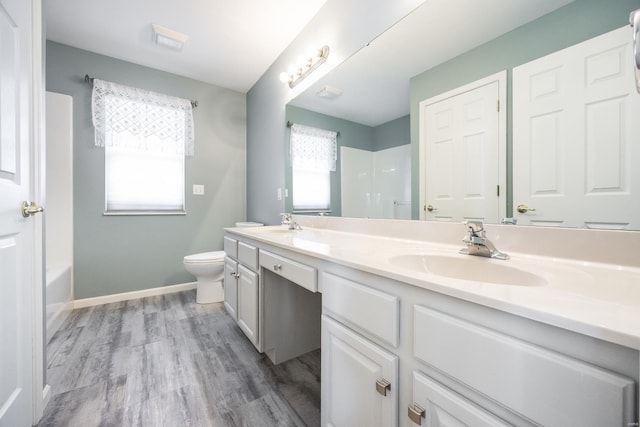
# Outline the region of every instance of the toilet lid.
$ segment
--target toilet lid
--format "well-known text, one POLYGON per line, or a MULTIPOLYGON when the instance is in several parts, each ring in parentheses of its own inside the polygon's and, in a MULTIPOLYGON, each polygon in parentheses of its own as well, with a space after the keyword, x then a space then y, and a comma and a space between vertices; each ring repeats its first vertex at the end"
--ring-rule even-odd
POLYGON ((225 253, 224 251, 214 251, 210 252, 199 253, 190 255, 184 257, 184 262, 197 263, 211 262, 218 261, 224 261, 225 253))

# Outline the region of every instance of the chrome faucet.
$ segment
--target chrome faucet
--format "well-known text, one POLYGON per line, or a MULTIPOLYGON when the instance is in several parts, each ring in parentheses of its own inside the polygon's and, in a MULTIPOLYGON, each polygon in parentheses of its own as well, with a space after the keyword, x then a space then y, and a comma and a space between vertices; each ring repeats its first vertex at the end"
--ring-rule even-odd
POLYGON ((466 221, 466 225, 470 235, 463 237, 463 241, 466 245, 466 248, 461 249, 459 253, 487 257, 496 259, 505 260, 509 259, 509 255, 503 253, 496 249, 492 242, 486 237, 486 233, 482 221, 466 221))
POLYGON ((282 219, 281 220, 281 224, 284 225, 288 225, 288 229, 291 230, 300 230, 302 229, 298 223, 292 218, 292 214, 290 213, 281 213, 280 215, 282 219))

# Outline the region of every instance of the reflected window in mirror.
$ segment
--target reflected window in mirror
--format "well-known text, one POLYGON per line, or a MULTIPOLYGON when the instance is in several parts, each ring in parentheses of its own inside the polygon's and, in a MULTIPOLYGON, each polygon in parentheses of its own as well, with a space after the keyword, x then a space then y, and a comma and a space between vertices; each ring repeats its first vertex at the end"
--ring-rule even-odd
POLYGON ((290 144, 292 172, 293 208, 294 212, 327 212, 331 210, 331 172, 336 170, 337 152, 337 132, 296 124, 291 125, 290 144))

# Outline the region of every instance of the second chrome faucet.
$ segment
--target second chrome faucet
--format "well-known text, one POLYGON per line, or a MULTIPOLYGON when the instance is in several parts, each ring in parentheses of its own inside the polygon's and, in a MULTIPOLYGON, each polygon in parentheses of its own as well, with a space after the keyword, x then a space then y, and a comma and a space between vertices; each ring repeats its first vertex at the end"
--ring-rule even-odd
POLYGON ((281 224, 284 225, 288 225, 288 229, 291 230, 300 230, 302 229, 298 223, 294 220, 291 213, 282 213, 280 214, 281 218, 281 224))
POLYGON ((467 227, 469 234, 462 239, 466 246, 466 247, 460 250, 459 253, 504 260, 508 260, 510 256, 497 250, 493 243, 486 237, 486 233, 482 221, 467 221, 465 224, 467 227))

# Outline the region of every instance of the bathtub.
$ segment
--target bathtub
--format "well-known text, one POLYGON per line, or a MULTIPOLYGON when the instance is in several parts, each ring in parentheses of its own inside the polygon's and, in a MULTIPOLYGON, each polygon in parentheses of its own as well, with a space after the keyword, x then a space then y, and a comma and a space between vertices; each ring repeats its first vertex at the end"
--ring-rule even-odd
POLYGON ((46 319, 47 341, 49 341, 69 314, 72 309, 73 304, 72 291, 72 273, 71 266, 51 266, 46 268, 46 319))

